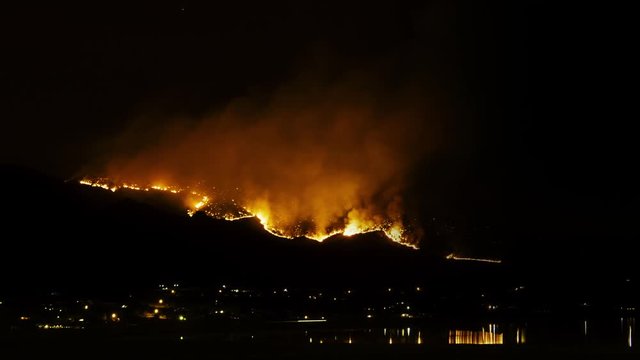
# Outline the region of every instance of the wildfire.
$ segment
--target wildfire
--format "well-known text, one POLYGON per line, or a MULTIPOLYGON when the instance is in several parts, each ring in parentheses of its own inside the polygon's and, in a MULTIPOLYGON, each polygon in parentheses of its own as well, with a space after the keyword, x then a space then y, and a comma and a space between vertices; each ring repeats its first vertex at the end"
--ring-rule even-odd
POLYGON ((201 190, 187 187, 171 186, 155 184, 147 185, 142 185, 134 183, 122 183, 118 184, 107 178, 83 178, 78 182, 83 185, 100 188, 114 192, 123 189, 138 191, 158 191, 174 194, 185 199, 187 215, 191 216, 200 211, 211 217, 231 221, 253 217, 257 218, 266 231, 276 236, 290 239, 303 236, 320 242, 329 237, 339 234, 347 236, 376 231, 382 231, 393 241, 412 248, 417 249, 416 245, 411 243, 406 235, 406 231, 401 223, 372 218, 367 218, 364 211, 353 210, 349 212, 343 226, 337 224, 328 229, 319 230, 306 223, 289 224, 284 222, 272 213, 267 202, 263 201, 257 201, 247 207, 237 204, 235 199, 228 200, 213 196, 215 191, 208 193, 201 190))
POLYGON ((328 67, 333 74, 315 71, 315 56, 312 66, 306 66, 290 78, 271 87, 249 92, 226 103, 217 102, 194 117, 187 112, 177 118, 170 112, 157 111, 132 122, 105 148, 110 150, 86 166, 105 178, 83 179, 83 184, 111 190, 163 191, 174 194, 185 203, 188 214, 203 213, 218 219, 233 220, 254 217, 272 234, 287 238, 304 237, 320 241, 337 234, 348 236, 369 232, 383 232, 393 241, 415 248, 423 233, 414 215, 423 202, 419 197, 411 198, 417 184, 413 175, 421 173, 430 156, 439 154, 441 145, 447 147, 449 123, 455 113, 436 91, 422 86, 431 82, 407 78, 404 85, 399 77, 380 76, 383 69, 377 61, 370 68, 328 67), (391 88, 388 79, 395 79, 391 88))

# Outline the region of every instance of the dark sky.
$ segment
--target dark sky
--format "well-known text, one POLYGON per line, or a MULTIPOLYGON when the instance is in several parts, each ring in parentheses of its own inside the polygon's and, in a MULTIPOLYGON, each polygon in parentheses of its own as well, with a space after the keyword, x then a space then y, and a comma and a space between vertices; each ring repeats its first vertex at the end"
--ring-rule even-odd
POLYGON ((463 223, 517 229, 498 236, 526 233, 533 238, 615 236, 625 243, 639 237, 635 224, 638 212, 637 140, 632 126, 638 116, 633 104, 638 64, 634 51, 635 31, 629 10, 611 6, 560 3, 549 1, 494 2, 426 1, 418 5, 403 2, 249 1, 218 2, 178 1, 142 5, 101 3, 88 5, 4 5, 0 13, 2 55, 0 59, 1 161, 28 167, 66 179, 109 152, 112 140, 134 119, 175 116, 196 117, 247 94, 270 91, 312 64, 333 78, 361 63, 381 62, 389 68, 390 81, 428 81, 456 115, 446 124, 447 147, 414 170, 411 186, 416 203, 424 204, 420 217, 452 217, 463 223))

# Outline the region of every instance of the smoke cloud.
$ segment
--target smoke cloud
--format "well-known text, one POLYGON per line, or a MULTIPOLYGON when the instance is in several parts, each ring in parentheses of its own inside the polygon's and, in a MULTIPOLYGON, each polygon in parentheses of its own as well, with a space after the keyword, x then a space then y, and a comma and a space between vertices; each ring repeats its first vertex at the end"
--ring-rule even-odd
POLYGON ((320 79, 316 76, 301 76, 267 95, 259 93, 234 100, 220 110, 197 119, 162 119, 162 125, 148 124, 127 133, 119 143, 130 152, 111 158, 106 166, 105 175, 117 182, 134 182, 140 184, 162 184, 193 188, 209 196, 213 215, 220 215, 221 204, 232 203, 259 217, 268 228, 281 235, 293 237, 304 236, 320 239, 339 232, 349 235, 363 231, 383 230, 395 240, 408 244, 418 244, 421 232, 412 221, 412 214, 405 208, 407 177, 412 167, 437 146, 439 116, 434 103, 429 102, 424 90, 410 84, 391 83, 383 76, 363 76, 363 71, 352 71, 330 81, 320 79))

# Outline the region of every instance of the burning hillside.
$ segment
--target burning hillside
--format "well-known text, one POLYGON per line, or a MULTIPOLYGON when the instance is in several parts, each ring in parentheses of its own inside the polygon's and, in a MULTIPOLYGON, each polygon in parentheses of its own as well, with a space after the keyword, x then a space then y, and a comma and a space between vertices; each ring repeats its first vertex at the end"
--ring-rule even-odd
POLYGON ((174 194, 182 200, 189 216, 193 216, 195 212, 200 211, 214 218, 230 221, 253 217, 257 218, 263 226, 265 230, 274 235, 285 238, 306 237, 314 240, 321 241, 334 235, 339 234, 350 236, 362 233, 377 231, 383 231, 391 240, 416 249, 417 245, 411 242, 410 235, 401 223, 385 222, 376 223, 375 219, 359 218, 357 213, 344 219, 342 223, 337 223, 331 228, 319 231, 314 228, 312 221, 307 223, 289 224, 283 223, 269 213, 267 208, 253 208, 249 209, 237 203, 235 199, 225 198, 222 194, 216 193, 215 188, 211 188, 208 192, 187 187, 181 187, 161 185, 142 185, 130 183, 117 183, 105 178, 87 178, 78 181, 83 185, 95 187, 114 192, 124 189, 128 190, 149 192, 156 191, 174 194))

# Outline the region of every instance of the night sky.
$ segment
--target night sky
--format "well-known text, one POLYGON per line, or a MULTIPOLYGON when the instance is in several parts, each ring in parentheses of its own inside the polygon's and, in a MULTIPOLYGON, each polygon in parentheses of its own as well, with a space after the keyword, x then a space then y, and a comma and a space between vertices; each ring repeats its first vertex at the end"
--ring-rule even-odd
POLYGON ((382 77, 390 87, 409 83, 429 89, 414 101, 436 102, 444 115, 439 124, 440 147, 411 168, 408 190, 421 222, 427 224, 434 216, 467 228, 480 241, 501 241, 514 250, 522 244, 542 252, 558 246, 562 253, 597 253, 603 247, 614 255, 639 238, 636 133, 632 130, 637 111, 633 103, 637 74, 632 15, 621 8, 542 1, 500 2, 425 1, 418 5, 401 2, 360 2, 294 1, 288 2, 244 1, 224 2, 176 1, 137 5, 127 4, 45 5, 4 5, 0 12, 1 41, 0 74, 1 161, 33 169, 63 179, 77 176, 114 153, 122 134, 134 127, 150 138, 165 119, 181 118, 187 124, 240 98, 261 98, 298 78, 314 74, 324 82, 361 70, 368 78, 382 77))

